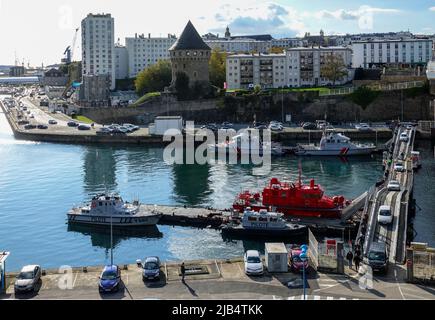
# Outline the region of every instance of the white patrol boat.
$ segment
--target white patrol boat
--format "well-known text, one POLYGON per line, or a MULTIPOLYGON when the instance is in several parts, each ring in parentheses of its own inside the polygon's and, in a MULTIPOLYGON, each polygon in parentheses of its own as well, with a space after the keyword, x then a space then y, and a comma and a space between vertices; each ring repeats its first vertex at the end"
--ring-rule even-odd
POLYGON ((244 154, 247 155, 255 154, 262 155, 266 152, 270 152, 272 156, 273 154, 278 156, 284 154, 284 152, 281 145, 276 143, 267 143, 263 142, 260 136, 254 135, 250 135, 247 129, 247 131, 234 136, 227 141, 215 144, 208 145, 208 150, 215 153, 220 154, 234 154, 239 156, 244 154))
POLYGON ((351 142, 349 138, 342 133, 337 133, 333 130, 324 131, 324 132, 320 142, 320 145, 318 146, 310 144, 308 145, 299 144, 295 152, 296 155, 301 156, 342 156, 365 155, 369 155, 376 150, 376 146, 373 144, 356 144, 351 142))
POLYGON ((116 195, 111 195, 101 194, 101 195, 94 196, 89 204, 71 209, 67 214, 69 223, 96 225, 100 226, 104 225, 118 227, 126 227, 149 226, 156 225, 163 214, 153 211, 152 212, 141 210, 140 202, 136 201, 133 203, 124 202, 120 196, 116 195))
POLYGON ((284 218, 284 214, 273 212, 269 212, 266 210, 261 210, 257 212, 247 208, 244 212, 241 223, 237 224, 232 222, 222 227, 222 233, 224 236, 228 236, 232 238, 241 237, 256 237, 279 238, 287 238, 306 235, 307 230, 306 226, 288 223, 284 218))

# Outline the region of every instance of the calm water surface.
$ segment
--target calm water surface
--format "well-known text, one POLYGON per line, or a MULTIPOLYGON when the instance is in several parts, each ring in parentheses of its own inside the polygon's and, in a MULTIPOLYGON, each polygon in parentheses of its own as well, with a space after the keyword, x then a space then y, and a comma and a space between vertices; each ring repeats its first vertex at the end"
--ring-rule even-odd
MULTIPOLYGON (((86 201, 95 193, 107 191, 119 192, 127 201, 138 197, 142 203, 171 205, 212 206, 218 208, 229 208, 236 194, 243 189, 261 188, 273 176, 296 179, 298 174, 298 160, 293 157, 274 159, 271 173, 265 177, 252 176, 252 167, 237 165, 179 165, 169 166, 162 161, 163 149, 141 147, 107 147, 52 144, 18 141, 14 139, 4 115, 0 113, 0 250, 8 250, 12 253, 8 261, 8 270, 18 270, 23 264, 36 263, 48 268, 54 268, 63 265, 79 266, 88 265, 101 265, 110 261, 110 234, 88 228, 69 228, 66 222, 66 213, 74 205, 86 201)), ((136 259, 151 255, 158 255, 164 260, 182 260, 241 256, 246 248, 262 249, 263 244, 259 242, 237 241, 225 242, 218 231, 176 227, 159 226, 140 234, 117 234, 114 239, 115 263, 133 263, 136 259)), ((338 159, 305 159, 302 163, 304 179, 315 177, 330 195, 341 194, 348 198, 355 198, 377 181, 382 174, 381 159, 368 157, 344 162, 338 159)), ((418 240, 435 244, 434 226, 435 220, 433 208, 435 195, 435 165, 430 145, 425 145, 423 150, 424 164, 416 179, 416 198, 421 210, 417 214, 415 225, 418 240)))

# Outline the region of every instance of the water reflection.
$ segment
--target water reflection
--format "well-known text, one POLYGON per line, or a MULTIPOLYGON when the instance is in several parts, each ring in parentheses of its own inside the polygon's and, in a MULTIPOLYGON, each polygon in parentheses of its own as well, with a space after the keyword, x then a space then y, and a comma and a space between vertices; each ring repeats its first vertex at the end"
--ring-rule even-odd
POLYGON ((84 190, 89 194, 93 194, 107 191, 111 192, 115 191, 117 186, 116 179, 116 160, 112 148, 100 148, 86 147, 83 161, 84 183, 84 190))
MULTIPOLYGON (((121 246, 122 241, 127 240, 133 238, 141 239, 142 240, 159 239, 163 237, 163 235, 160 231, 157 226, 149 226, 137 228, 127 229, 113 228, 113 247, 115 248, 121 246)), ((80 233, 91 238, 91 243, 93 247, 96 247, 110 250, 111 242, 110 227, 92 226, 82 225, 68 224, 68 232, 80 233)))
POLYGON ((207 163, 204 165, 173 165, 172 171, 173 173, 173 184, 174 192, 173 196, 176 202, 193 206, 202 205, 204 198, 210 196, 212 192, 209 185, 210 167, 207 163))

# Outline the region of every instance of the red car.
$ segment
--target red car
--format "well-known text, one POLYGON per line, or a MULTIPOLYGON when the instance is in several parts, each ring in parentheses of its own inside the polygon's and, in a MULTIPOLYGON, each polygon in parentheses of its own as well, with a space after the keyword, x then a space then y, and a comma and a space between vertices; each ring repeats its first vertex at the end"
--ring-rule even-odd
POLYGON ((291 270, 293 272, 302 272, 304 267, 306 272, 307 272, 309 267, 309 263, 307 259, 304 263, 299 257, 302 251, 299 247, 295 247, 290 250, 289 255, 291 270))

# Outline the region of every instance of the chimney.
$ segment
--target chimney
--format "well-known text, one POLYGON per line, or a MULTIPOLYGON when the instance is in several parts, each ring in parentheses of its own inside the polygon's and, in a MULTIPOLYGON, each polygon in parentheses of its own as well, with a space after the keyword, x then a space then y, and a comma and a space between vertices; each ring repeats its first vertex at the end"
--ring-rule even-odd
POLYGON ((149 33, 148 36, 149 40, 151 37, 151 33, 149 33))

